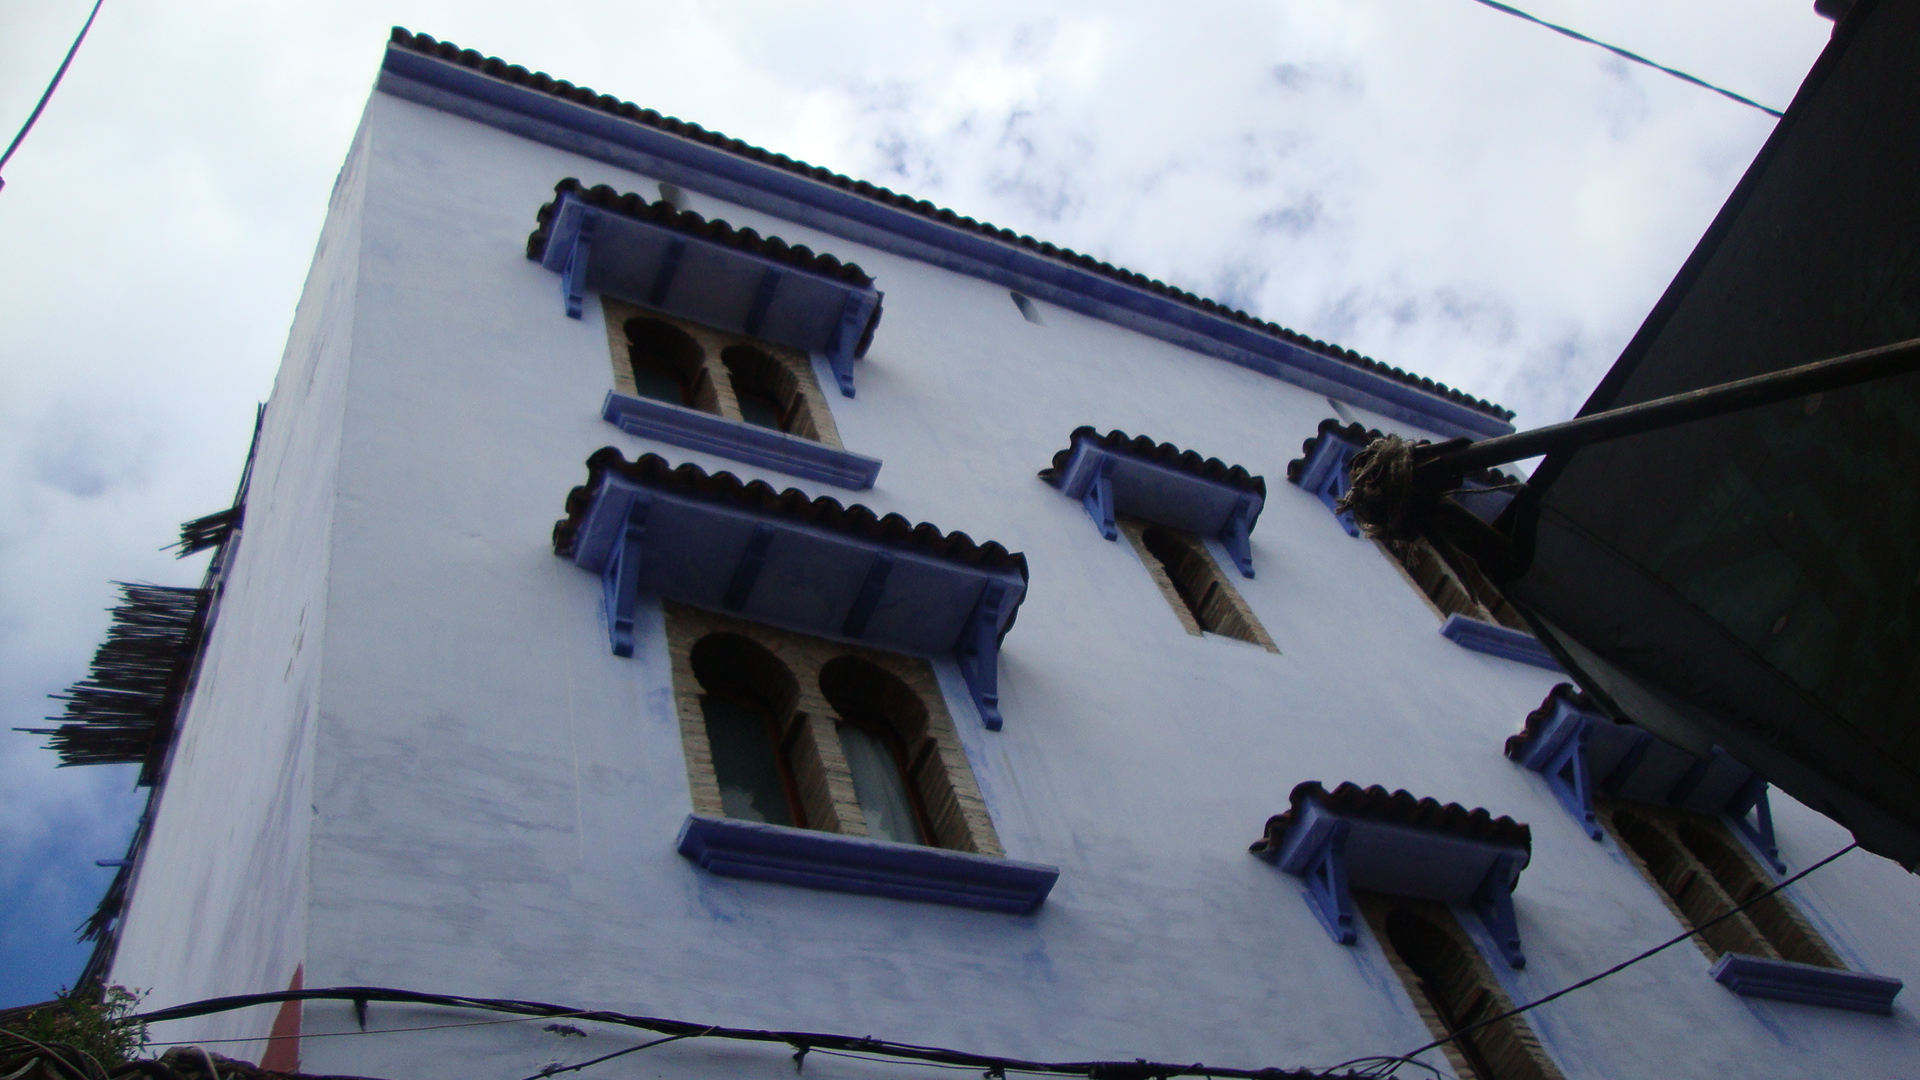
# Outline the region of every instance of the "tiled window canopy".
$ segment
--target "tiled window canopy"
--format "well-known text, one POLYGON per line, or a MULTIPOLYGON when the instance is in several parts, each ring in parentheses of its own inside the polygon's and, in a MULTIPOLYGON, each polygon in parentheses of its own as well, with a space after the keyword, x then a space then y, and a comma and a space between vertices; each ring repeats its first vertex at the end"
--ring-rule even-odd
POLYGON ((1106 540, 1117 539, 1116 514, 1219 539, 1246 578, 1254 575, 1248 536, 1263 509, 1266 493, 1265 479, 1233 465, 1142 436, 1132 437, 1115 429, 1102 436, 1090 425, 1072 431, 1068 447, 1055 454, 1051 466, 1038 475, 1068 496, 1080 500, 1106 540))
POLYGON ((854 396, 853 360, 865 354, 880 321, 882 296, 859 266, 716 220, 601 185, 588 189, 570 177, 557 185, 555 199, 539 209, 537 229, 528 237, 528 257, 560 275, 567 315, 580 319, 587 289, 596 290, 702 324, 770 341, 825 357, 845 396, 854 396))
POLYGON ((1540 706, 1527 716, 1524 730, 1507 739, 1506 757, 1543 776, 1558 800, 1596 841, 1604 835, 1592 805, 1596 791, 1617 799, 1726 816, 1762 852, 1778 873, 1786 870, 1777 854, 1765 779, 1715 746, 1705 759, 1658 738, 1645 729, 1607 717, 1570 684, 1554 686, 1540 706))
POLYGON ((1511 967, 1525 966, 1510 894, 1531 856, 1530 828, 1509 818, 1396 791, 1343 783, 1329 793, 1318 781, 1307 781, 1292 789, 1289 810, 1268 820, 1265 835, 1250 848, 1254 854, 1305 880, 1308 903, 1336 942, 1350 945, 1357 940, 1351 888, 1466 905, 1486 927, 1511 967))
POLYGON ((616 448, 603 448, 588 459, 589 482, 568 495, 568 516, 554 525, 554 549, 583 568, 602 574, 612 651, 630 657, 635 648, 635 616, 641 591, 801 632, 913 654, 953 654, 987 728, 1000 729, 996 657, 1028 587, 1027 559, 993 542, 975 544, 968 536, 822 497, 813 500, 793 488, 780 493, 762 482, 744 483, 727 472, 708 474, 691 463, 675 467, 651 453, 629 463, 616 448))

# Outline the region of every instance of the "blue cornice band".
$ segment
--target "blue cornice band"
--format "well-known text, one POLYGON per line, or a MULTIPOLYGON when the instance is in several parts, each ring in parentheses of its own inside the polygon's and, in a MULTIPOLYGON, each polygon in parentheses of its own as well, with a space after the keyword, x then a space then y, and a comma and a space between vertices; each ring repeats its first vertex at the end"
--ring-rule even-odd
POLYGON ((1312 351, 1149 291, 769 165, 408 50, 389 46, 377 86, 379 90, 574 153, 692 189, 880 249, 988 281, 1177 345, 1216 357, 1443 435, 1481 437, 1510 433, 1513 425, 1419 388, 1312 351))

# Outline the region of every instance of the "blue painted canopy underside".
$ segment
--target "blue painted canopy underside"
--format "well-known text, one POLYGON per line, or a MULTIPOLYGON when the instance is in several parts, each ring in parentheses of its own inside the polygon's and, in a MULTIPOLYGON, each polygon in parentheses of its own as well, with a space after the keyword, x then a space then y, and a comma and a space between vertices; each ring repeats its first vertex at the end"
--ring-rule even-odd
POLYGON ((844 395, 853 396, 852 362, 866 324, 882 296, 871 287, 860 287, 750 252, 588 205, 574 192, 564 192, 558 198, 542 265, 559 274, 568 316, 581 318, 584 294, 590 290, 616 296, 699 324, 764 340, 823 356, 834 370, 844 395))
POLYGON ((834 531, 797 520, 653 488, 610 473, 604 477, 576 536, 573 557, 576 564, 604 576, 611 643, 616 654, 632 655, 636 647, 634 614, 638 595, 646 593, 793 630, 918 655, 954 655, 987 727, 998 730, 997 661, 999 642, 1025 596, 1026 580, 1018 570, 971 565, 834 531))

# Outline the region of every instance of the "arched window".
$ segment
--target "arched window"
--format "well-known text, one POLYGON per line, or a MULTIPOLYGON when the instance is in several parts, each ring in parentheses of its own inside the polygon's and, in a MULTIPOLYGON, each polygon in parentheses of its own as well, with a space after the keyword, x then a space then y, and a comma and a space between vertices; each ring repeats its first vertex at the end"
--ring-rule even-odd
POLYGON ((1456 1070, 1464 1080, 1552 1080, 1561 1074, 1547 1060, 1521 1017, 1512 1017, 1469 1031, 1464 1030, 1512 1007, 1477 952, 1439 920, 1453 921, 1443 910, 1436 910, 1431 917, 1407 904, 1388 908, 1382 921, 1387 944, 1402 963, 1411 987, 1431 1010, 1430 1024, 1438 1035, 1456 1035, 1448 1045, 1456 1070))
POLYGON ((811 438, 818 438, 812 431, 804 396, 793 373, 765 352, 750 345, 732 345, 722 350, 721 361, 726 369, 742 419, 758 426, 811 438))
POLYGON ((1191 619, 1190 631, 1208 631, 1277 650, 1203 544, 1193 534, 1138 522, 1122 523, 1122 528, 1146 558, 1158 567, 1156 579, 1191 619))
POLYGON ((836 730, 851 774, 855 794, 871 837, 903 843, 934 844, 938 837, 928 810, 925 787, 935 779, 931 776, 920 777, 934 746, 927 734, 927 713, 924 703, 900 678, 858 657, 839 657, 824 664, 820 672, 820 691, 836 713, 836 730))
POLYGON ((659 319, 641 317, 627 320, 624 327, 628 343, 628 355, 637 396, 700 408, 703 352, 699 344, 683 330, 659 319))
POLYGON ((807 823, 793 771, 783 747, 783 724, 791 717, 798 688, 792 673, 770 651, 740 634, 715 633, 698 640, 691 652, 692 670, 704 693, 699 697, 713 769, 726 816, 772 824, 805 827, 807 823))

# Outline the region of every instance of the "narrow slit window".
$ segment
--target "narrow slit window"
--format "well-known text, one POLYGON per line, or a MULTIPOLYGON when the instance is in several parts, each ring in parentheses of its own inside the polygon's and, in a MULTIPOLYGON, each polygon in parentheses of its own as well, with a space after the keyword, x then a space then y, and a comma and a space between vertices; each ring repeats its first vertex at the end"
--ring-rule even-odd
POLYGON ((1531 629, 1524 619, 1507 601, 1496 585, 1482 573, 1473 560, 1463 554, 1446 550, 1437 543, 1424 537, 1409 540, 1382 541, 1382 545, 1403 569, 1414 583, 1443 615, 1459 615, 1529 633, 1531 629))
MULTIPOLYGON (((1659 807, 1605 807, 1600 817, 1686 926, 1702 926, 1771 887, 1772 882, 1719 819, 1692 812, 1659 807)), ((1735 953, 1838 969, 1845 965, 1781 892, 1775 894, 1705 930, 1694 938, 1712 959, 1735 953)))
POLYGON ((1562 1074, 1546 1055, 1524 1018, 1517 1016, 1473 1027, 1513 1007, 1487 964, 1448 909, 1436 903, 1396 901, 1374 896, 1361 905, 1425 1022, 1436 1038, 1453 1036, 1443 1049, 1461 1080, 1560 1080, 1562 1074))
POLYGON ((1191 533, 1129 520, 1121 528, 1135 546, 1155 580, 1190 633, 1210 632, 1260 645, 1275 652, 1279 651, 1201 540, 1191 533))

